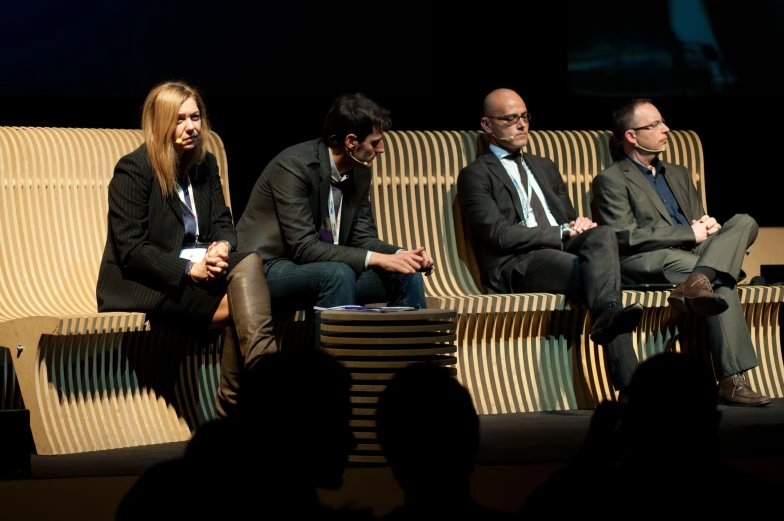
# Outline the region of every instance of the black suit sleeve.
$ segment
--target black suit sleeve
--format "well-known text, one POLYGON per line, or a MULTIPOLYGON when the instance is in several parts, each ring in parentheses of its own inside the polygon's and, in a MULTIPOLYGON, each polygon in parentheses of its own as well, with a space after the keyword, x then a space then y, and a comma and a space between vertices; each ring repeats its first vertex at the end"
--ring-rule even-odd
POLYGON ((310 205, 310 197, 318 195, 318 187, 309 187, 309 169, 302 159, 293 155, 281 159, 268 173, 270 185, 280 228, 285 241, 291 248, 293 262, 300 264, 324 261, 339 261, 348 264, 356 273, 363 271, 367 249, 331 244, 320 240, 310 205))
POLYGON ((150 217, 150 197, 162 198, 160 187, 150 165, 140 160, 138 155, 131 154, 124 157, 116 165, 112 179, 109 184, 108 215, 110 227, 114 234, 113 240, 117 261, 124 270, 138 273, 143 276, 159 280, 173 287, 179 287, 188 261, 179 257, 177 253, 169 253, 158 248, 149 241, 150 217))
POLYGON ((475 163, 463 169, 458 175, 457 184, 458 190, 457 195, 463 217, 470 226, 473 233, 497 254, 523 253, 538 248, 551 248, 560 249, 562 245, 559 228, 555 226, 529 228, 516 222, 516 216, 511 198, 502 186, 494 185, 491 181, 491 175, 486 168, 478 168, 475 163))

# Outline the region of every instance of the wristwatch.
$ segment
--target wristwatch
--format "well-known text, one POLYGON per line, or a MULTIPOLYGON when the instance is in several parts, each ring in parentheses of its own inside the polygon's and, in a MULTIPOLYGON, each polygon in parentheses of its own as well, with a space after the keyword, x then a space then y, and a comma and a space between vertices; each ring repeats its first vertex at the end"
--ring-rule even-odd
POLYGON ((570 223, 564 223, 559 226, 561 233, 561 237, 562 241, 564 241, 570 238, 571 236, 572 229, 570 223))

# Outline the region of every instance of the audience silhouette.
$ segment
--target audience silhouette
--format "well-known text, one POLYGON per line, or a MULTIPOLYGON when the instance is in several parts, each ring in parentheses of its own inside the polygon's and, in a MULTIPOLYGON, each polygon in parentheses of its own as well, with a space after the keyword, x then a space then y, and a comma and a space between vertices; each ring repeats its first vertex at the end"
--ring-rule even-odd
POLYGON ((575 459, 554 474, 529 495, 520 511, 521 517, 532 517, 543 514, 565 516, 589 513, 597 501, 609 502, 614 511, 632 513, 637 517, 651 518, 662 516, 721 515, 754 511, 772 500, 782 488, 775 484, 725 466, 720 459, 718 440, 721 413, 718 409, 718 388, 712 371, 702 362, 688 355, 675 352, 666 352, 649 357, 636 370, 629 388, 627 403, 604 401, 594 412, 585 442, 575 459))
MULTIPOLYGON (((480 443, 480 423, 469 392, 452 377, 451 370, 431 363, 411 364, 394 375, 379 399, 376 419, 379 443, 406 500, 386 516, 385 521, 455 517, 466 519, 509 519, 518 517, 586 515, 601 501, 613 510, 644 518, 744 514, 774 508, 784 487, 724 465, 719 453, 719 426, 722 414, 717 406, 718 390, 712 371, 702 362, 685 354, 669 352, 650 357, 635 370, 625 403, 605 401, 594 412, 586 439, 577 456, 529 494, 517 515, 483 506, 471 498, 471 480, 480 443)), ((290 348, 262 357, 247 379, 234 416, 205 423, 195 432, 182 457, 154 465, 139 478, 122 500, 115 517, 119 521, 145 519, 212 519, 238 516, 265 519, 302 518, 319 520, 374 519, 371 509, 332 509, 319 503, 317 488, 340 489, 348 457, 356 442, 349 427, 351 374, 337 360, 320 350, 290 348)))
POLYGON ((512 519, 514 514, 487 508, 473 501, 470 494, 470 483, 480 442, 479 419, 468 391, 450 375, 449 369, 428 363, 417 363, 400 370, 391 380, 379 399, 377 414, 377 431, 382 450, 405 496, 404 505, 396 508, 385 518, 390 521, 408 519, 439 519, 457 516, 462 519, 512 519))
POLYGON ((246 377, 235 416, 204 423, 189 442, 182 458, 155 465, 142 475, 123 499, 118 509, 116 519, 217 519, 238 516, 265 519, 374 519, 371 510, 328 509, 319 502, 317 488, 340 489, 349 453, 357 445, 348 423, 351 412, 349 392, 351 384, 350 374, 336 359, 319 350, 290 348, 264 356, 246 377))

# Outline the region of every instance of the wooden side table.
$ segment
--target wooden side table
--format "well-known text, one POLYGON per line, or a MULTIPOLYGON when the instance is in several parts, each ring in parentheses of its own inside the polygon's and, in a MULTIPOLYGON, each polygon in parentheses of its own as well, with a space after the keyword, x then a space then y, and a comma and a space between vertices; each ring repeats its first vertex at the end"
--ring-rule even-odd
POLYGON ((426 362, 448 367, 452 375, 456 375, 456 339, 457 317, 455 310, 435 309, 425 309, 414 311, 382 312, 374 311, 325 311, 321 313, 321 342, 323 350, 332 355, 350 370, 353 384, 351 389, 352 417, 350 423, 358 445, 349 457, 349 463, 361 465, 386 463, 377 440, 375 416, 379 397, 398 370, 417 362, 426 362))

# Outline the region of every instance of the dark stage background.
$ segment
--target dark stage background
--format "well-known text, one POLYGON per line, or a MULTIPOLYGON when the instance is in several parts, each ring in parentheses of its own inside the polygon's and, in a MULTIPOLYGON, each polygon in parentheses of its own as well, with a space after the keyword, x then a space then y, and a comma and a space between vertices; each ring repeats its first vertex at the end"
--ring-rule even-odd
POLYGON ((762 226, 783 226, 777 145, 784 116, 776 80, 784 22, 784 2, 760 0, 742 3, 705 0, 649 1, 638 5, 627 2, 473 2, 467 6, 437 1, 361 2, 303 1, 242 3, 201 0, 181 3, 140 0, 133 2, 5 1, 0 9, 0 125, 139 128, 141 102, 155 82, 181 78, 202 89, 214 129, 223 139, 227 150, 235 221, 242 215, 252 185, 267 162, 283 147, 318 136, 325 114, 336 95, 361 90, 392 110, 394 130, 477 130, 482 97, 497 86, 517 89, 534 115, 534 130, 608 129, 611 109, 621 98, 651 96, 672 129, 696 130, 702 138, 706 163, 709 213, 724 221, 739 211, 753 215, 762 226))

